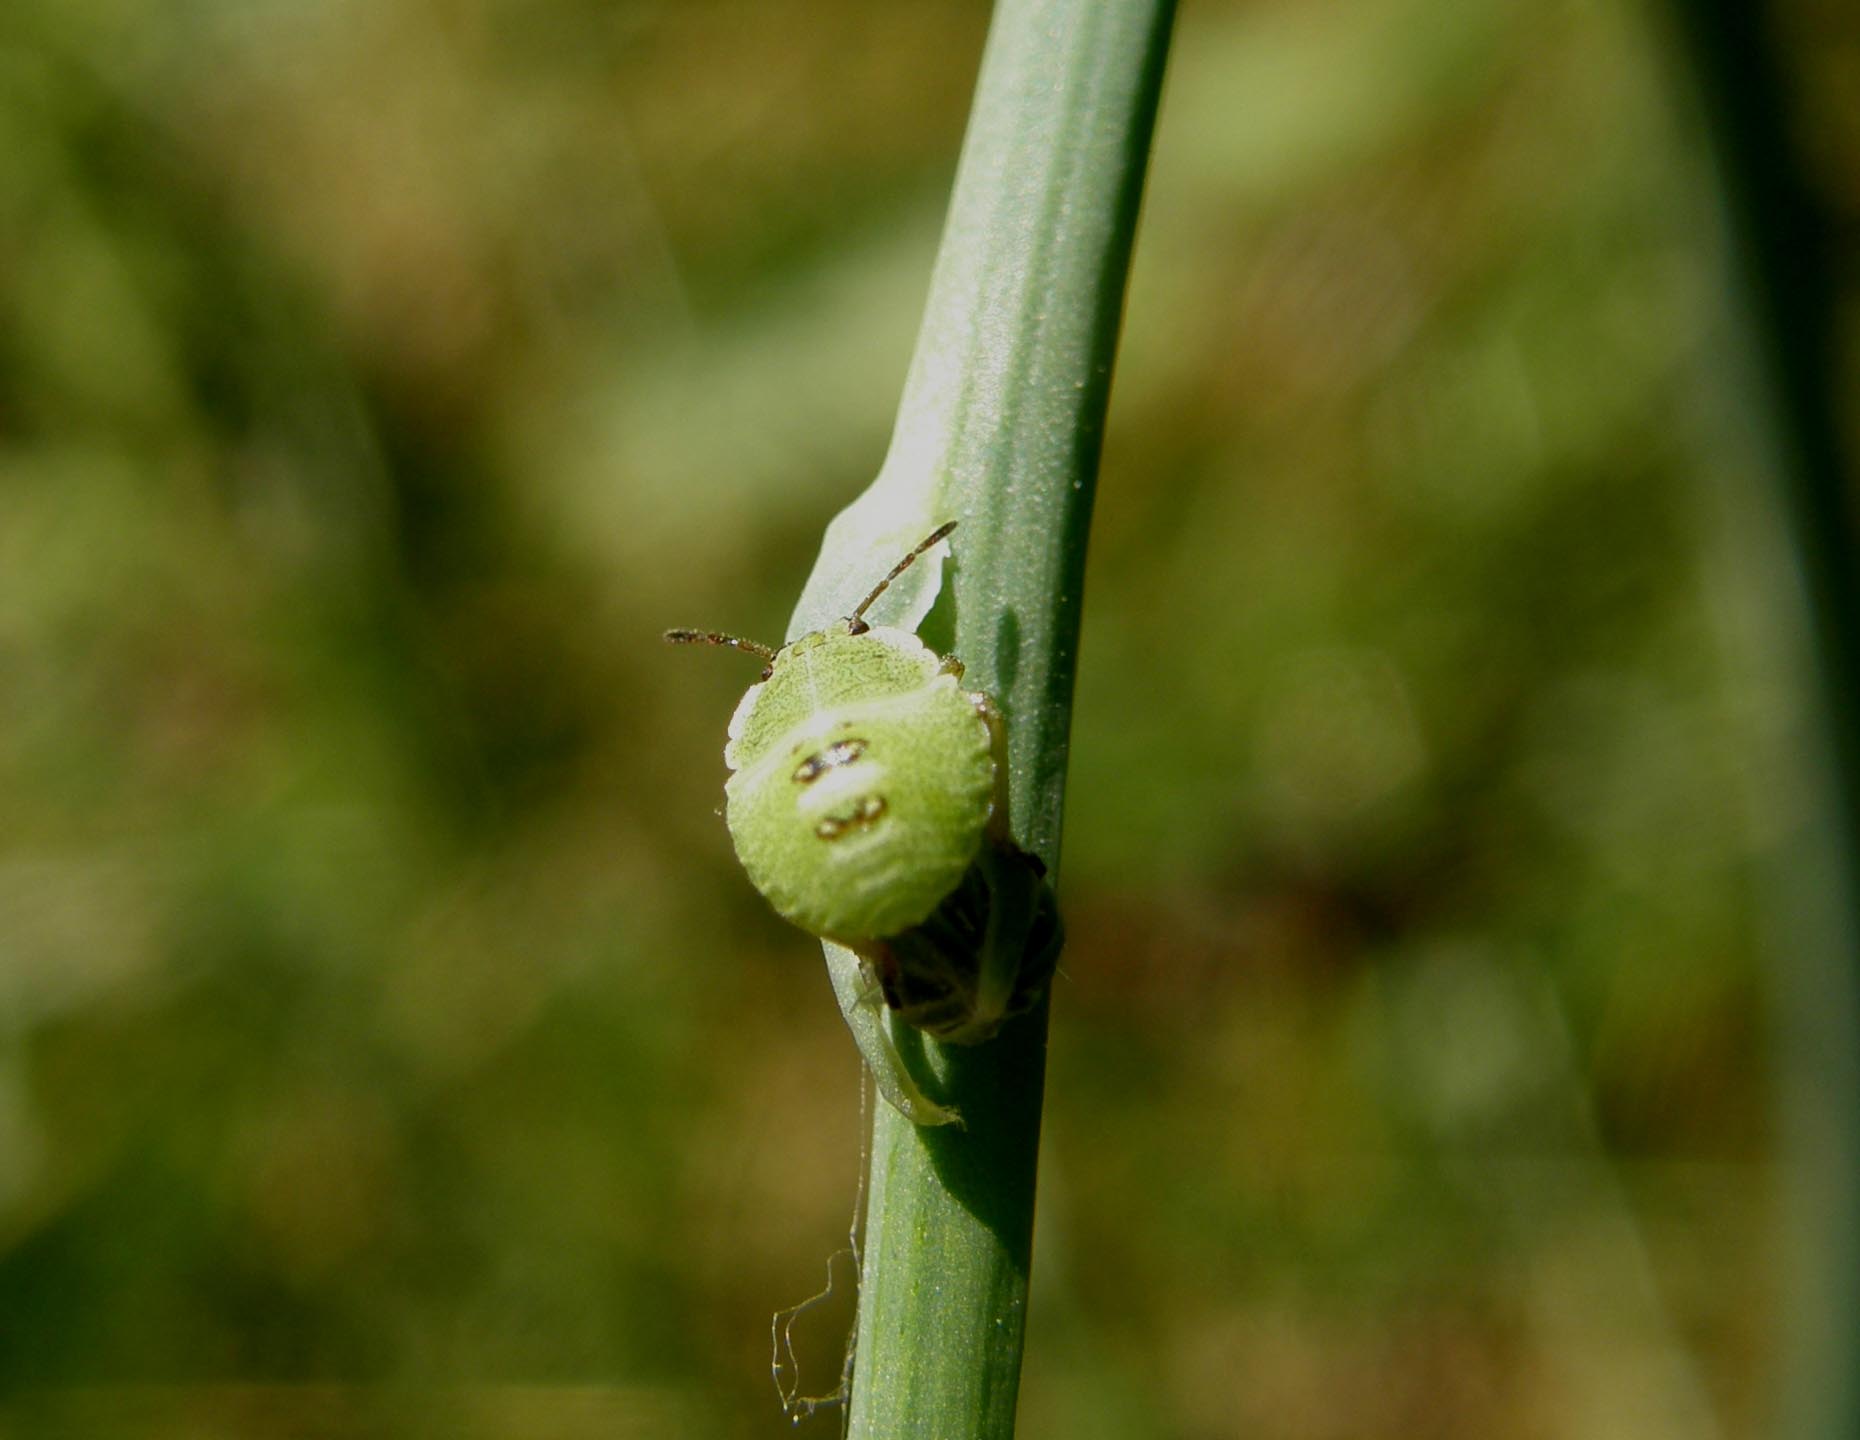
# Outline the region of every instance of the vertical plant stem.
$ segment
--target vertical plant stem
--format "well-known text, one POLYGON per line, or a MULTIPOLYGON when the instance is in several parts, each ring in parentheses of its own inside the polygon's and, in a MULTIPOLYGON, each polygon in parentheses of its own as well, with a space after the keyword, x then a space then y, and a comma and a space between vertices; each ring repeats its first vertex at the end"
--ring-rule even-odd
MULTIPOLYGON (((941 520, 958 518, 950 646, 966 667, 966 683, 991 695, 1008 719, 1013 829, 1020 843, 1057 868, 1086 539, 1128 264, 1174 6, 1171 0, 1001 0, 994 16, 926 311, 889 456, 874 486, 834 523, 790 631, 798 634, 848 612, 845 587, 877 572, 941 520)), ((851 1428, 853 1437, 1009 1437, 1013 1429, 1025 1320, 1046 1037, 1045 1006, 978 1048, 946 1047, 894 1025, 894 1040, 936 1095, 960 1108, 966 1127, 919 1127, 889 1105, 876 1106, 851 1428)))
POLYGON ((1805 183, 1789 135, 1788 94, 1776 53, 1774 5, 1697 2, 1677 4, 1710 134, 1724 203, 1734 314, 1749 402, 1777 486, 1811 643, 1819 714, 1809 723, 1805 759, 1821 799, 1820 811, 1790 850, 1776 888, 1789 924, 1773 959, 1775 1060, 1788 1179, 1791 1302, 1783 1344, 1789 1373, 1784 1434, 1819 1440, 1860 1435, 1860 1058, 1860 572, 1857 527, 1836 402, 1836 303, 1827 230, 1805 183))

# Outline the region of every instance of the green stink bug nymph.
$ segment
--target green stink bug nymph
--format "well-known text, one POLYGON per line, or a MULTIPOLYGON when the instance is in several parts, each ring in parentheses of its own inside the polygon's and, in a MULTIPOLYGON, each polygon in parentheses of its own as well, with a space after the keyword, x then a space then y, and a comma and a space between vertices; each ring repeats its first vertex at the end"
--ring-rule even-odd
POLYGON ((932 533, 892 568, 847 618, 777 649, 716 632, 672 630, 667 641, 732 646, 765 659, 763 675, 745 694, 728 726, 726 816, 736 852, 755 886, 780 914, 816 936, 842 944, 862 957, 877 993, 900 1018, 944 1040, 972 1044, 991 1038, 1003 1020, 1039 1002, 1063 940, 1057 910, 1039 861, 1014 845, 1008 829, 1004 735, 999 713, 986 695, 961 687, 962 666, 905 630, 869 624, 863 616, 894 579, 956 527, 952 521, 932 533))

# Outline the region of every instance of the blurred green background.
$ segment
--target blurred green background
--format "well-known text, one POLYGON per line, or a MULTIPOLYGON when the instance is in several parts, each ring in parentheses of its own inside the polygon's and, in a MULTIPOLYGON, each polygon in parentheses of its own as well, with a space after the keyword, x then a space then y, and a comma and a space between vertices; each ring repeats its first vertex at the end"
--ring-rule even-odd
MULTIPOLYGON (((768 1372, 768 1315, 812 1292, 853 1211, 861 1131, 859 1070, 812 943, 775 920, 739 873, 719 816, 723 725, 754 667, 659 644, 668 624, 779 637, 824 522, 877 468, 903 377, 987 15, 951 0, 8 0, 0 9, 0 1437, 747 1436, 786 1434, 768 1372)), ((1058 983, 1023 1433, 1073 1437, 1741 1437, 1771 1434, 1786 1295, 1762 868, 1812 809, 1791 736, 1801 708, 1756 456, 1740 422, 1707 174, 1665 10, 1602 0, 1190 0, 1180 17, 1109 429, 1086 615, 1063 889, 1073 939, 1058 983)), ((1836 4, 1787 10, 1810 160, 1840 214, 1860 212, 1860 31, 1836 4)), ((845 1305, 800 1324, 808 1387, 832 1387, 845 1305)))

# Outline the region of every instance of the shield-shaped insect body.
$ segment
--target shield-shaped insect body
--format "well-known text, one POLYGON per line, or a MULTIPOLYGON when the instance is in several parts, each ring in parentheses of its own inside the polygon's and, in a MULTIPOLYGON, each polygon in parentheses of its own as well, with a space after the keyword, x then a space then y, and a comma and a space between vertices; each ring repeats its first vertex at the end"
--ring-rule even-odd
POLYGON ((989 818, 995 781, 990 730, 980 699, 962 690, 956 671, 909 632, 881 627, 854 631, 849 621, 799 639, 776 654, 767 677, 746 693, 729 726, 726 820, 739 857, 753 882, 779 913, 814 934, 851 945, 918 926, 952 892, 976 857, 989 818))
POLYGON ((952 521, 922 541, 868 594, 850 617, 776 649, 716 632, 677 630, 667 640, 730 646, 760 656, 767 667, 739 704, 727 732, 726 820, 736 851, 752 881, 778 912, 804 929, 859 954, 876 995, 903 1019, 943 1039, 969 1044, 990 1038, 1003 1020, 1039 1002, 1063 939, 1058 912, 1040 862, 1014 845, 1008 826, 1002 722, 988 696, 962 687, 962 667, 905 630, 868 625, 863 614, 903 570, 955 528, 952 521))

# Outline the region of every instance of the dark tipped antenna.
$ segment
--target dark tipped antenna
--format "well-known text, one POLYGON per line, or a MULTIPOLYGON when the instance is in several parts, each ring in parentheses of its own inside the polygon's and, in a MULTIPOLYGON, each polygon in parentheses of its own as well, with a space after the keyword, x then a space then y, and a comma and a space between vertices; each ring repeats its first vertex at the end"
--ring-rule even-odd
POLYGON ((665 642, 676 644, 703 644, 733 648, 757 656, 767 664, 772 664, 776 652, 773 648, 758 642, 718 632, 687 629, 669 629, 664 634, 665 642))
POLYGON ((924 553, 947 536, 956 528, 958 521, 952 520, 940 526, 903 557, 860 603, 849 618, 851 633, 858 634, 870 628, 863 618, 865 612, 891 584, 924 553))

